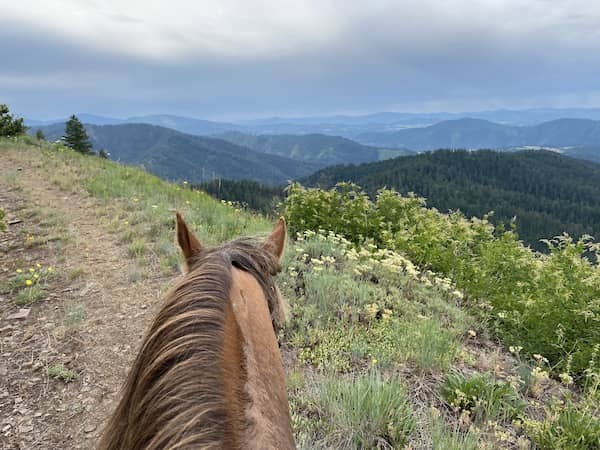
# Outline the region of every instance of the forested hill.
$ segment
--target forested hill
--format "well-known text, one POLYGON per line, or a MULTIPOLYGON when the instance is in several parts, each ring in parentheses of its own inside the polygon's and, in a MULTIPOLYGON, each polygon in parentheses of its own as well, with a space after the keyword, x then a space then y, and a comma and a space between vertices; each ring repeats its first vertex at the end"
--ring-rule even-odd
POLYGON ((290 158, 315 164, 321 168, 337 164, 359 163, 370 162, 413 153, 407 150, 397 149, 390 150, 364 145, 342 137, 315 133, 311 134, 295 135, 288 134, 278 135, 254 135, 234 131, 216 135, 215 137, 262 152, 290 158))
POLYGON ((392 187, 403 193, 413 192, 428 199, 428 204, 442 211, 459 209, 468 216, 480 216, 494 210, 493 221, 506 223, 516 216, 518 233, 523 240, 538 249, 543 249, 540 239, 556 236, 565 231, 573 235, 590 234, 600 236, 600 165, 569 158, 556 153, 543 151, 525 151, 513 153, 502 153, 484 150, 474 152, 441 150, 407 157, 356 166, 337 166, 324 169, 303 180, 308 185, 331 186, 340 181, 351 181, 357 183, 373 196, 380 187, 392 187))
MULTIPOLYGON (((142 166, 149 171, 167 180, 187 180, 193 182, 200 182, 219 177, 233 179, 250 179, 273 185, 284 184, 289 180, 308 175, 316 170, 318 166, 275 155, 260 153, 224 140, 213 138, 189 135, 167 128, 145 124, 97 125, 85 125, 95 150, 103 148, 109 151, 111 159, 142 166)), ((55 124, 41 128, 47 138, 51 140, 59 139, 64 133, 64 124, 55 124)))

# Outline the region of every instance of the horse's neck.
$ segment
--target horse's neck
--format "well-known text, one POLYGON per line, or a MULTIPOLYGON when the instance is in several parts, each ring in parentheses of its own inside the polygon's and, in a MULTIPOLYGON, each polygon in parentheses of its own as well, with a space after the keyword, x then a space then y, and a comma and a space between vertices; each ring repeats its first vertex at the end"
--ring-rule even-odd
POLYGON ((268 307, 262 289, 256 280, 250 274, 234 268, 232 272, 231 302, 233 313, 242 336, 242 345, 247 377, 245 391, 248 401, 245 410, 245 417, 248 425, 245 432, 243 447, 250 449, 277 449, 286 450, 295 448, 291 430, 284 370, 268 307), (260 324, 269 324, 261 327, 260 324))

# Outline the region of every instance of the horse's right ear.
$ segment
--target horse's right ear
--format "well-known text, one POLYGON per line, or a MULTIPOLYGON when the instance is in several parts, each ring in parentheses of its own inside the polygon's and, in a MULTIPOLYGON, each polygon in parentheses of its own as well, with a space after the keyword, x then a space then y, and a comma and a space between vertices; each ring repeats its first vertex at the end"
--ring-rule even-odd
POLYGON ((191 258, 198 255, 202 249, 202 245, 189 229, 182 216, 177 211, 176 216, 176 232, 177 240, 187 264, 191 258))

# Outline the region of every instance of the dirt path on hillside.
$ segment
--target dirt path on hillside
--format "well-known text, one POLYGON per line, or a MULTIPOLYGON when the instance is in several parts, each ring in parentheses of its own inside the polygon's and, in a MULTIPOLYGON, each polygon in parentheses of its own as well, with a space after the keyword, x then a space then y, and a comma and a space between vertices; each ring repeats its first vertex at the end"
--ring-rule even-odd
POLYGON ((0 448, 92 448, 117 395, 150 318, 160 299, 160 289, 168 280, 149 269, 148 277, 135 283, 128 278, 131 259, 117 239, 96 216, 97 202, 84 193, 66 193, 51 184, 40 170, 7 158, 3 155, 0 170, 0 204, 7 212, 9 220, 17 220, 31 208, 41 208, 62 218, 70 238, 59 245, 52 244, 30 248, 21 244, 21 239, 30 239, 31 228, 43 219, 36 218, 11 225, 0 249, 0 282, 9 279, 18 268, 41 263, 42 268, 52 266, 59 275, 49 286, 43 300, 27 306, 29 313, 23 320, 9 317, 24 307, 16 304, 10 295, 0 294, 0 430, 0 448), (68 383, 48 375, 48 369, 58 363, 77 374, 75 380, 68 383), (72 320, 74 311, 84 311, 79 320, 72 320))

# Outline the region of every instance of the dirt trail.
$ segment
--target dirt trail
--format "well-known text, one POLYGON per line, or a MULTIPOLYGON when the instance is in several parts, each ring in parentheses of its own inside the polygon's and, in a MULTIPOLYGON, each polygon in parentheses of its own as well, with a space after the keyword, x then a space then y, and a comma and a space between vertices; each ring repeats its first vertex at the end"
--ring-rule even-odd
POLYGON ((16 181, 24 187, 28 200, 67 219, 67 228, 72 238, 65 244, 41 255, 32 255, 22 249, 9 248, 0 255, 0 277, 4 280, 14 272, 15 261, 42 259, 55 265, 61 273, 62 283, 53 283, 48 298, 31 306, 30 316, 20 321, 7 321, 8 315, 20 309, 7 298, 2 298, 0 313, 0 352, 5 360, 0 367, 6 374, 6 383, 0 380, 0 412, 6 417, 0 417, 0 448, 93 448, 107 414, 111 409, 153 311, 160 299, 160 290, 168 280, 149 269, 148 278, 135 283, 128 280, 131 259, 115 235, 110 233, 94 213, 99 204, 84 193, 66 193, 51 184, 40 170, 33 167, 22 167, 22 162, 9 159, 3 155, 0 170, 0 201, 10 217, 20 213, 17 204, 23 194, 7 181, 7 174, 16 174, 16 181), (50 360, 58 360, 75 369, 77 379, 69 384, 47 377, 46 370, 50 360), (74 328, 63 326, 66 307, 75 302, 85 306, 85 319, 74 328), (71 282, 68 274, 76 274, 83 269, 81 275, 71 282), (22 362, 27 359, 31 361, 30 365, 22 362))

